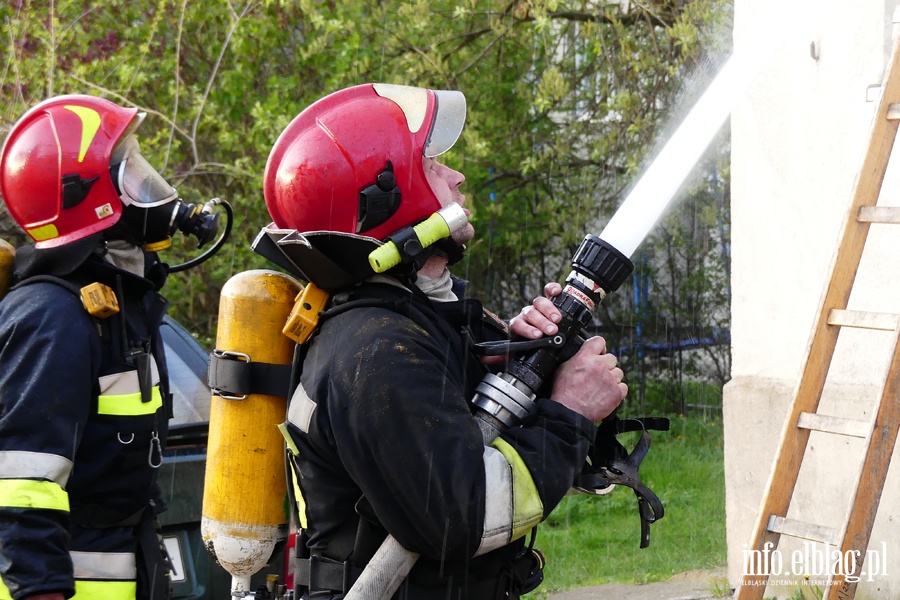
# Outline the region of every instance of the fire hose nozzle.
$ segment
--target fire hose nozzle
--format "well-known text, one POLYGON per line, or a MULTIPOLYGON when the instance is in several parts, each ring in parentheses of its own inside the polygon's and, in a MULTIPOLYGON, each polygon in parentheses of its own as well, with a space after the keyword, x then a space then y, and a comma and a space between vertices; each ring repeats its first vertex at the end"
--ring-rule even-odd
POLYGON ((422 222, 412 227, 411 235, 398 235, 397 238, 404 237, 406 241, 400 242, 400 246, 392 239, 370 253, 368 258, 370 266, 377 273, 382 273, 398 265, 406 259, 414 257, 439 240, 450 237, 466 225, 468 220, 462 207, 455 203, 441 209, 422 222))

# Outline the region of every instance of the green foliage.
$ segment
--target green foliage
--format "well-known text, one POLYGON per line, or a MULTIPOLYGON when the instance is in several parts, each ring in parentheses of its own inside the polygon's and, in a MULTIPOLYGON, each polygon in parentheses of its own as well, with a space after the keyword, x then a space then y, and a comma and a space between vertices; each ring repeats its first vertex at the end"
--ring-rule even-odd
MULTIPOLYGON (((233 273, 252 268, 271 268, 248 247, 258 230, 269 222, 260 185, 268 152, 281 130, 301 109, 330 91, 369 80, 464 90, 470 108, 464 136, 445 160, 467 174, 466 194, 479 235, 457 272, 472 281, 472 293, 508 317, 540 291, 546 281, 563 279, 575 245, 610 216, 646 162, 691 74, 728 48, 730 0, 603 2, 592 0, 400 0, 341 2, 258 0, 239 2, 189 2, 185 0, 36 1, 16 0, 0 5, 0 91, 0 134, 39 99, 61 93, 93 93, 143 109, 150 115, 139 132, 145 154, 192 204, 217 196, 232 202, 238 216, 231 244, 203 267, 173 277, 167 288, 176 318, 205 337, 214 335, 219 289, 233 273)), ((708 325, 708 315, 720 315, 727 327, 724 266, 715 262, 718 223, 727 223, 727 192, 707 180, 690 193, 659 236, 647 244, 655 294, 645 312, 664 332, 708 325)), ((616 345, 628 339, 636 316, 625 288, 600 315, 616 345)), ((189 244, 179 243, 163 257, 174 265, 197 254, 189 244)), ((724 176, 720 161, 705 170, 724 176)), ((718 366, 720 380, 728 370, 723 358, 718 366)))
MULTIPOLYGON (((645 583, 665 580, 678 573, 698 569, 711 569, 724 566, 726 561, 723 448, 723 427, 721 418, 708 418, 675 416, 670 432, 653 432, 652 447, 641 468, 642 479, 664 501, 665 517, 651 526, 651 545, 645 549, 638 548, 640 527, 635 496, 629 489, 621 487, 602 497, 579 495, 567 496, 544 524, 539 526, 536 544, 547 556, 548 565, 545 571, 545 583, 534 595, 542 598, 559 589, 613 582, 645 583)), ((630 434, 620 439, 629 449, 635 441, 626 439, 630 434)))

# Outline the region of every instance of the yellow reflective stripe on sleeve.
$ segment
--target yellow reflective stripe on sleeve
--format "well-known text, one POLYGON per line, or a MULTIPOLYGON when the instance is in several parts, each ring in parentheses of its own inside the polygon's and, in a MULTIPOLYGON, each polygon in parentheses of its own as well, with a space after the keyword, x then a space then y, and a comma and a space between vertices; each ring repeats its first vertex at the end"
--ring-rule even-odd
POLYGON ((75 584, 76 593, 71 600, 134 600, 136 597, 137 586, 136 581, 102 581, 80 580, 76 579, 75 584))
POLYGON ((513 515, 511 541, 523 536, 543 519, 543 505, 538 491, 531 474, 521 457, 516 450, 501 438, 497 438, 491 445, 499 451, 510 465, 512 469, 513 515))
POLYGON ((0 600, 13 600, 7 586, 0 577, 0 600))
POLYGON ((291 475, 291 481, 293 488, 297 509, 297 513, 299 524, 302 529, 308 529, 308 524, 306 506, 305 500, 302 492, 299 486, 296 475, 292 468, 291 475))
POLYGON ((298 483, 299 473, 299 468, 296 463, 295 456, 299 455, 299 450, 291 435, 287 423, 282 423, 277 426, 279 430, 284 438, 289 450, 289 459, 291 463, 290 476, 293 493, 296 505, 298 520, 301 528, 306 529, 307 525, 306 503, 298 483))
POLYGON ((299 454, 299 450, 296 444, 293 440, 287 425, 287 423, 283 423, 276 425, 282 435, 290 452, 295 455, 295 456, 299 454))
POLYGON ((0 451, 0 479, 42 479, 54 481, 64 487, 70 475, 73 465, 72 461, 62 456, 56 454, 27 451, 0 451))
POLYGON ((142 402, 141 394, 139 392, 135 393, 118 395, 102 395, 98 396, 98 414, 104 415, 121 416, 132 416, 153 415, 162 405, 162 399, 160 391, 158 387, 154 386, 152 390, 151 401, 146 403, 142 402))
POLYGON ((0 481, 0 506, 11 508, 30 508, 69 511, 69 501, 67 492, 57 483, 50 481, 41 481, 25 479, 5 479, 0 481))
POLYGON ((298 521, 301 528, 304 529, 308 528, 307 508, 303 494, 299 484, 299 469, 296 463, 294 456, 290 454, 289 458, 291 465, 290 476, 296 508, 298 521))

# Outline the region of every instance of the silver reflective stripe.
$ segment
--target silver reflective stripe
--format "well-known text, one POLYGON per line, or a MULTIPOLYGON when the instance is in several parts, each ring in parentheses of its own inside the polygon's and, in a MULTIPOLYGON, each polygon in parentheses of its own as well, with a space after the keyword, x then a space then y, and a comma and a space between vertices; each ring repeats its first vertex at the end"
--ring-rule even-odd
POLYGON ((71 551, 70 553, 73 563, 74 577, 78 579, 132 580, 136 579, 137 575, 136 564, 136 557, 134 553, 118 553, 84 552, 71 551))
POLYGON ((26 451, 0 451, 0 479, 42 479, 52 481, 64 488, 71 473, 73 462, 62 456, 54 454, 26 451))
POLYGON ((483 458, 485 469, 486 483, 485 516, 482 541, 475 555, 477 556, 506 545, 510 542, 513 524, 513 513, 512 468, 501 452, 491 447, 485 447, 483 458))
MULTIPOLYGON (((132 370, 99 377, 100 395, 108 395, 106 396, 133 394, 140 392, 140 388, 137 370, 132 370)), ((154 386, 159 385, 159 373, 155 359, 150 361, 151 369, 151 381, 154 386)))
POLYGON ((317 405, 308 395, 305 391, 302 385, 298 385, 291 399, 288 412, 288 421, 305 433, 309 433, 310 423, 317 405))

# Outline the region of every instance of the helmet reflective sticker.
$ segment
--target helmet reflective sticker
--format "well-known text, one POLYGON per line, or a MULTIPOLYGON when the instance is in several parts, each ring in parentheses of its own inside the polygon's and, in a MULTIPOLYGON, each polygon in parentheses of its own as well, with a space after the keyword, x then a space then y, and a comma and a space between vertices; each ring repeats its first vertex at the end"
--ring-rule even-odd
POLYGON ((26 231, 35 241, 39 242, 57 238, 59 234, 57 227, 52 224, 29 229, 26 231))
POLYGON ((429 157, 435 157, 448 151, 457 141, 465 124, 466 110, 466 103, 464 95, 458 91, 434 90, 437 105, 435 112, 434 122, 427 142, 424 149, 424 156, 429 157))
POLYGON ((101 118, 98 112, 92 108, 75 105, 65 105, 64 108, 69 110, 77 115, 81 121, 82 125, 80 148, 78 159, 79 163, 83 162, 87 153, 89 146, 100 127, 101 122, 101 118))
POLYGON ((102 219, 110 217, 114 215, 114 212, 111 204, 108 203, 94 209, 98 219, 102 219))
POLYGON ((427 89, 398 85, 376 83, 372 86, 378 95, 393 101, 400 107, 406 118, 410 133, 418 132, 424 121, 428 105, 428 93, 427 89))

